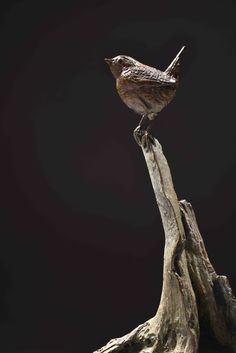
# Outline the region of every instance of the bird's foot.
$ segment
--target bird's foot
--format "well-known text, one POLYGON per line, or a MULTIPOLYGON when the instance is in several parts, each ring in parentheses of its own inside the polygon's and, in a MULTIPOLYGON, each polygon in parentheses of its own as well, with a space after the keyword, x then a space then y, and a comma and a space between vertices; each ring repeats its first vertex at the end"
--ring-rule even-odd
POLYGON ((137 126, 133 133, 134 138, 138 145, 144 148, 144 149, 148 151, 151 149, 151 145, 155 145, 155 141, 152 135, 146 130, 142 130, 140 125, 138 126, 137 126))
POLYGON ((135 140, 139 146, 142 146, 142 138, 145 132, 145 131, 142 130, 140 125, 138 125, 133 132, 133 135, 135 140))
POLYGON ((155 145, 155 141, 153 137, 148 131, 144 131, 144 133, 141 139, 141 144, 146 151, 150 151, 151 150, 151 146, 154 145, 155 145))

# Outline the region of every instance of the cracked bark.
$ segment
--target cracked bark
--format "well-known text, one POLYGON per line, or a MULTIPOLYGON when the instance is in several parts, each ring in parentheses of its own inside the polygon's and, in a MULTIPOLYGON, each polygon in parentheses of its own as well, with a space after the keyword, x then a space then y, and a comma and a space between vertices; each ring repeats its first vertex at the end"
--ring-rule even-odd
POLYGON ((120 338, 113 339, 94 353, 141 353, 176 352, 194 353, 198 351, 199 333, 199 320, 204 321, 219 342, 232 348, 236 351, 236 302, 226 277, 217 275, 214 270, 208 258, 191 205, 185 201, 178 202, 168 164, 158 141, 154 139, 147 150, 142 143, 141 146, 150 176, 155 196, 160 213, 165 234, 165 240, 162 293, 159 306, 155 316, 126 335, 120 338))

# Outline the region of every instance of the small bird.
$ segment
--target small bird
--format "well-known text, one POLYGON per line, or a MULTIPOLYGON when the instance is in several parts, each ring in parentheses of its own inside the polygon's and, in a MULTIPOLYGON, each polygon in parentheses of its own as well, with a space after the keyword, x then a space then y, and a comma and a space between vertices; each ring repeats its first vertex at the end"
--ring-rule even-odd
POLYGON ((116 88, 119 95, 123 102, 136 113, 142 116, 142 117, 138 126, 134 131, 134 136, 138 144, 141 145, 142 137, 145 135, 146 145, 149 137, 149 140, 153 141, 149 134, 151 124, 162 109, 171 102, 174 97, 179 84, 179 63, 181 55, 186 47, 184 45, 175 58, 164 72, 144 64, 129 56, 123 55, 119 55, 113 58, 104 58, 105 62, 109 65, 111 71, 116 80, 116 88))

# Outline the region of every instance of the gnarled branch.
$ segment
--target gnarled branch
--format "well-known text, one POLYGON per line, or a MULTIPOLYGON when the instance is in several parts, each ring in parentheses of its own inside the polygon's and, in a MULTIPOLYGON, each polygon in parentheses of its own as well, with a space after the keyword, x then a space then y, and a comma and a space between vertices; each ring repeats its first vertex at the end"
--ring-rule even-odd
POLYGON ((224 276, 217 276, 209 260, 197 226, 196 220, 190 204, 185 201, 179 203, 174 189, 171 175, 168 164, 158 141, 152 138, 153 143, 141 145, 150 176, 155 196, 161 217, 165 234, 165 241, 163 275, 163 285, 160 303, 155 316, 126 335, 120 338, 113 339, 105 346, 93 353, 150 353, 165 352, 178 353, 182 352, 189 353, 197 353, 199 337, 199 316, 206 320, 220 343, 228 345, 236 350, 235 345, 236 309, 236 301, 232 294, 229 284, 224 276))

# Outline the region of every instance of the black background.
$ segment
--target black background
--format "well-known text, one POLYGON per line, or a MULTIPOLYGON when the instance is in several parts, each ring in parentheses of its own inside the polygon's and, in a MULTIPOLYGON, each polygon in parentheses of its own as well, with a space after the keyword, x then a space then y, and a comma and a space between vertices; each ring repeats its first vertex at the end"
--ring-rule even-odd
MULTIPOLYGON (((1 206, 0 287, 0 352, 78 352, 89 353, 103 345, 111 338, 123 335, 154 315, 158 305, 161 290, 164 237, 159 214, 142 154, 132 137, 132 132, 138 122, 138 117, 123 104, 115 91, 114 80, 103 58, 123 54, 129 55, 149 65, 165 69, 183 44, 188 46, 182 65, 181 84, 175 99, 160 115, 155 126, 155 133, 162 145, 171 168, 177 195, 192 202, 211 259, 218 273, 227 275, 236 293, 235 241, 236 193, 235 181, 236 173, 235 88, 236 33, 234 1, 132 1, 31 1, 1 1, 1 140, 1 160, 0 199, 1 206)), ((208 352, 214 351, 209 344, 208 352)))

